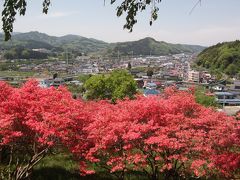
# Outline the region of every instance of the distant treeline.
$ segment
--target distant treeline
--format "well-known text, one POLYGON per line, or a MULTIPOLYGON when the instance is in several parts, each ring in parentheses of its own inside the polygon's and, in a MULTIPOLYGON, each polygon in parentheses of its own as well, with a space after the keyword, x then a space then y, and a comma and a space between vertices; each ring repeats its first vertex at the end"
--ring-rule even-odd
POLYGON ((36 51, 30 50, 32 49, 27 49, 23 47, 18 46, 16 47, 15 47, 5 51, 4 54, 4 58, 9 59, 46 59, 48 56, 48 54, 46 53, 36 51))

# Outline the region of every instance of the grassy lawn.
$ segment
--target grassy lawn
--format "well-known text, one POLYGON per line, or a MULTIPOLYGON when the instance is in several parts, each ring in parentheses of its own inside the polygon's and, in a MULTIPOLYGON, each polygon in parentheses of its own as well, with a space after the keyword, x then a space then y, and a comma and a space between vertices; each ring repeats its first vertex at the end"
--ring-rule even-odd
MULTIPOLYGON (((46 157, 37 165, 35 167, 33 171, 31 179, 38 180, 80 180, 78 179, 85 180, 113 180, 118 179, 117 177, 101 169, 99 169, 97 173, 92 175, 85 176, 81 176, 79 173, 79 168, 78 163, 72 160, 72 156, 67 154, 61 153, 62 154, 51 155, 46 157)), ((147 179, 146 175, 140 172, 132 172, 127 174, 126 175, 126 180, 147 180, 147 179)))

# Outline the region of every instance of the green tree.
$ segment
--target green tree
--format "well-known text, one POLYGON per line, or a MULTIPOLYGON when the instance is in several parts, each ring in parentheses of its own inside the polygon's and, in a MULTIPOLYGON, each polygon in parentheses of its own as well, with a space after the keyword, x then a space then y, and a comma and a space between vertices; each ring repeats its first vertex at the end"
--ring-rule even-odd
POLYGON ((77 79, 78 80, 83 83, 84 83, 91 77, 93 76, 90 74, 82 74, 78 76, 77 79))
POLYGON ((111 100, 114 102, 118 99, 122 99, 126 97, 131 98, 133 98, 136 93, 137 87, 136 83, 133 78, 127 71, 121 70, 115 70, 117 71, 113 71, 111 74, 105 75, 97 75, 93 76, 87 80, 84 86, 86 90, 86 94, 85 94, 87 99, 97 99, 95 100, 107 99, 111 100))
MULTIPOLYGON (((137 12, 139 12, 144 11, 149 5, 151 8, 151 12, 150 25, 152 25, 152 22, 157 19, 157 13, 159 9, 156 4, 162 1, 160 0, 147 0, 143 1, 129 0, 121 0, 117 7, 117 16, 121 16, 126 13, 126 22, 124 26, 124 28, 128 29, 131 33, 133 27, 137 22, 136 18, 137 12)), ((9 40, 11 38, 11 34, 13 31, 13 25, 17 14, 21 15, 25 15, 27 3, 26 0, 4 0, 3 8, 2 13, 3 30, 5 34, 5 40, 9 40)), ((49 6, 51 2, 51 0, 43 0, 43 13, 47 14, 49 6)), ((117 0, 110 0, 111 5, 112 4, 116 4, 117 0)), ((105 3, 106 0, 104 0, 105 3)))
POLYGON ((110 97, 110 90, 107 86, 107 77, 104 75, 95 75, 88 79, 84 85, 84 87, 86 90, 86 94, 85 94, 87 99, 109 99, 110 97))
POLYGON ((4 53, 4 57, 7 59, 14 59, 15 56, 16 58, 17 54, 17 53, 15 49, 11 49, 9 50, 4 53))
POLYGON ((68 90, 74 95, 72 96, 76 96, 76 97, 80 95, 81 97, 82 95, 85 91, 84 87, 81 85, 70 84, 68 85, 67 86, 68 90))
POLYGON ((238 69, 239 69, 236 65, 232 64, 230 64, 227 68, 226 70, 225 70, 228 75, 233 76, 237 74, 238 73, 238 69))
POLYGON ((25 50, 22 51, 21 54, 23 58, 28 59, 29 59, 30 53, 29 51, 25 49, 25 50))

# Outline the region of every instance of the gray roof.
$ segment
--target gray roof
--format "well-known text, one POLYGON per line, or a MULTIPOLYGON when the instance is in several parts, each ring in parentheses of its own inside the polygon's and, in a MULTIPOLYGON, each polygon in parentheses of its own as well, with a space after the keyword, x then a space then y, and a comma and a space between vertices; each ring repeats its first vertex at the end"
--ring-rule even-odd
POLYGON ((157 95, 161 93, 157 90, 153 89, 147 89, 145 90, 144 91, 144 95, 146 96, 153 95, 157 95))
POLYGON ((218 103, 229 103, 232 104, 230 103, 236 104, 240 104, 240 99, 220 99, 219 98, 218 103))
POLYGON ((214 94, 218 96, 219 95, 231 96, 235 94, 228 92, 215 92, 214 94))

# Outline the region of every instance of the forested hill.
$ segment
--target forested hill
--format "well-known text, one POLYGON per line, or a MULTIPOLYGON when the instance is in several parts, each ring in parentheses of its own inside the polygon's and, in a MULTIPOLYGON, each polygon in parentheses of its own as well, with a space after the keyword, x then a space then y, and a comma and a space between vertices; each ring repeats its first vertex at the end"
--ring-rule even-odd
POLYGON ((82 53, 87 54, 102 55, 112 57, 118 55, 165 55, 181 53, 194 53, 202 51, 205 47, 200 46, 196 45, 172 44, 165 42, 161 41, 157 41, 152 38, 145 38, 137 41, 116 43, 109 43, 99 40, 91 38, 88 38, 76 35, 67 35, 59 37, 49 35, 35 31, 25 33, 14 33, 11 40, 7 42, 3 42, 3 34, 0 34, 0 49, 6 52, 14 55, 16 50, 16 49, 29 50, 43 48, 56 53, 68 51, 77 55, 82 53))
POLYGON ((216 71, 223 72, 231 76, 232 76, 236 75, 240 73, 240 42, 238 39, 237 41, 231 42, 220 43, 216 45, 210 47, 204 50, 198 55, 197 60, 197 65, 216 71))
POLYGON ((7 42, 3 42, 3 35, 0 36, 1 38, 0 43, 0 47, 5 49, 14 47, 19 46, 21 46, 30 49, 40 48, 44 48, 50 50, 55 49, 53 50, 63 51, 67 49, 78 52, 85 53, 100 51, 101 50, 107 48, 108 44, 108 43, 98 40, 90 38, 88 38, 76 35, 67 35, 59 37, 47 35, 48 34, 38 32, 36 31, 31 31, 33 32, 22 33, 18 33, 13 35, 11 40, 7 42))
POLYGON ((193 53, 200 52, 206 47, 195 45, 173 44, 162 41, 157 41, 152 38, 148 37, 137 41, 115 43, 110 46, 111 48, 108 49, 107 54, 112 54, 113 56, 117 54, 115 53, 120 53, 120 55, 165 55, 183 53, 193 53))

